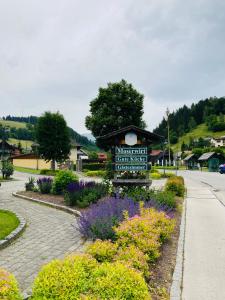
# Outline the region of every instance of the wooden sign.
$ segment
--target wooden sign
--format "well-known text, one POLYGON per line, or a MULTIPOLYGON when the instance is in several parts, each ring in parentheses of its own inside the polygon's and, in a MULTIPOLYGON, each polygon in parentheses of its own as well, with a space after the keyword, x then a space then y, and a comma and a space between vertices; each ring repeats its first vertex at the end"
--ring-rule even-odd
POLYGON ((147 147, 142 146, 144 147, 116 147, 115 150, 115 170, 118 171, 147 171, 148 169, 148 151, 147 147))

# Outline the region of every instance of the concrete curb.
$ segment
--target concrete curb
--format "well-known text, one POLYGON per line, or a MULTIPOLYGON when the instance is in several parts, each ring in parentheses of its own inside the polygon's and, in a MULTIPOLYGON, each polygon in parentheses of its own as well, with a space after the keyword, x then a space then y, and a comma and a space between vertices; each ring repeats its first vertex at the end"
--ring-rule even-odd
POLYGON ((182 217, 180 227, 180 233, 178 242, 178 246, 176 258, 176 263, 173 275, 172 286, 171 284, 170 295, 170 300, 181 300, 182 298, 182 294, 183 274, 184 252, 185 237, 186 219, 186 207, 187 203, 186 202, 186 198, 184 199, 182 217))
POLYGON ((45 202, 45 201, 22 195, 19 194, 14 192, 15 193, 12 193, 13 196, 19 198, 27 200, 50 207, 66 212, 75 215, 76 217, 80 217, 81 215, 81 213, 77 210, 71 209, 71 208, 56 204, 52 203, 45 202))
POLYGON ((6 247, 18 237, 19 237, 24 230, 25 230, 26 224, 26 220, 16 213, 12 211, 17 217, 19 219, 20 223, 17 228, 13 231, 7 236, 2 240, 0 240, 0 250, 6 247))

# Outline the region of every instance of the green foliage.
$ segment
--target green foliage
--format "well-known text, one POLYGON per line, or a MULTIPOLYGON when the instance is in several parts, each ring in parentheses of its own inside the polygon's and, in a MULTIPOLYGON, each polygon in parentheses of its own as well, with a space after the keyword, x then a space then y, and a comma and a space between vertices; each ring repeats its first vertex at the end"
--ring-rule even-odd
POLYGON ((88 171, 92 171, 105 170, 106 168, 106 164, 104 163, 83 163, 82 167, 84 171, 85 170, 88 171))
POLYGON ((78 299, 121 299, 128 300, 132 299, 141 300, 151 300, 147 285, 141 275, 136 271, 125 266, 121 263, 108 263, 98 264, 96 260, 87 254, 81 254, 79 255, 73 255, 68 257, 63 260, 55 260, 43 267, 34 282, 32 300, 49 299, 65 300, 78 299))
POLYGON ((160 173, 156 172, 152 173, 151 172, 150 177, 153 179, 157 179, 155 180, 160 179, 162 178, 160 177, 162 177, 160 173))
POLYGON ((82 254, 84 255, 78 255, 70 256, 62 260, 54 260, 42 268, 34 282, 32 300, 48 299, 67 300, 76 299, 80 299, 81 294, 86 294, 91 286, 92 282, 93 271, 97 268, 97 263, 95 259, 88 255, 82 254))
MULTIPOLYGON (((100 88, 97 97, 91 101, 90 106, 90 111, 91 115, 86 117, 86 127, 91 130, 94 137, 101 136, 129 125, 134 125, 143 128, 146 126, 142 118, 143 114, 143 100, 144 96, 134 89, 132 85, 127 83, 124 79, 119 82, 115 83, 109 83, 106 88, 100 88)), ((108 148, 105 145, 98 142, 98 145, 104 148, 108 148)))
POLYGON ((179 176, 173 176, 175 177, 168 178, 165 189, 167 191, 173 192, 176 196, 183 197, 185 192, 185 189, 183 177, 179 176))
POLYGON ((30 177, 29 176, 28 181, 29 182, 25 183, 25 187, 26 191, 33 191, 35 186, 35 178, 34 177, 30 177))
POLYGON ((106 263, 100 264, 98 268, 96 268, 93 274, 93 283, 92 287, 93 295, 99 298, 96 299, 122 299, 126 300, 130 299, 139 300, 151 300, 151 297, 148 291, 148 287, 143 278, 141 274, 119 262, 113 263, 106 263))
POLYGON ((103 177, 103 179, 106 175, 106 171, 100 170, 96 171, 89 171, 85 172, 85 175, 89 177, 103 177))
POLYGON ((89 254, 93 257, 99 262, 112 262, 116 255, 117 254, 118 246, 117 244, 113 243, 109 240, 102 241, 102 240, 97 239, 95 242, 90 245, 89 246, 86 251, 89 254))
POLYGON ((176 208, 176 200, 173 192, 166 190, 168 191, 162 191, 150 190, 149 195, 149 197, 153 199, 158 203, 163 206, 164 205, 165 205, 170 208, 176 208))
POLYGON ((149 269, 148 260, 148 256, 142 252, 139 248, 133 245, 129 245, 128 247, 123 248, 119 248, 119 249, 115 257, 114 256, 114 261, 118 261, 124 264, 141 272, 144 276, 144 277, 148 278, 150 274, 149 269))
POLYGON ((62 194, 67 187, 69 183, 73 182, 77 182, 78 181, 78 177, 71 171, 67 170, 60 170, 56 175, 54 178, 52 190, 54 194, 62 194))
POLYGON ((36 134, 37 140, 39 144, 39 152, 43 157, 46 161, 61 162, 67 159, 70 152, 71 145, 70 144, 70 140, 69 133, 66 122, 61 114, 57 113, 45 112, 45 114, 40 117, 37 124, 36 130, 36 134))
POLYGON ((51 170, 47 169, 43 169, 41 170, 40 171, 40 175, 55 176, 57 173, 58 175, 59 170, 51 170))
POLYGON ((19 291, 18 284, 14 276, 5 270, 1 268, 0 269, 0 299, 5 300, 22 300, 22 297, 19 291))
POLYGON ((160 255, 160 247, 163 241, 169 238, 174 229, 174 220, 168 218, 164 212, 159 212, 152 208, 145 208, 141 207, 141 212, 140 216, 135 216, 132 218, 128 218, 124 221, 117 227, 114 228, 117 236, 117 243, 122 247, 126 247, 130 245, 133 245, 139 248, 143 253, 147 254, 150 261, 155 261, 160 255))
POLYGON ((11 176, 13 175, 14 169, 13 164, 11 162, 7 161, 3 161, 2 163, 2 167, 1 171, 2 173, 3 179, 7 179, 11 176))
POLYGON ((8 235, 15 229, 16 229, 19 224, 19 220, 15 214, 9 211, 4 210, 0 210, 0 240, 5 238, 8 235))

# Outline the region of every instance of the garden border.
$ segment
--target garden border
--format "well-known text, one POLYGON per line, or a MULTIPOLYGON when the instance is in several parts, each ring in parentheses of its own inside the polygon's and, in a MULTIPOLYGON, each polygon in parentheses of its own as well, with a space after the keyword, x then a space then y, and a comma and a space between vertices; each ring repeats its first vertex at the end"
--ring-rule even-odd
POLYGON ((176 263, 173 275, 171 288, 170 289, 170 300, 181 300, 182 298, 183 277, 184 257, 185 236, 186 226, 186 212, 187 208, 186 195, 185 196, 183 206, 182 217, 180 225, 180 232, 179 236, 178 243, 176 258, 176 263))
POLYGON ((7 235, 4 239, 0 240, 0 250, 6 247, 17 238, 20 236, 25 229, 27 223, 25 219, 18 214, 13 211, 9 210, 13 213, 14 213, 19 220, 20 223, 19 224, 16 229, 12 231, 9 235, 7 235))
POLYGON ((56 204, 52 203, 46 202, 42 200, 37 199, 18 194, 17 192, 13 192, 12 195, 15 197, 23 199, 30 201, 50 207, 66 212, 75 215, 76 217, 80 217, 81 215, 81 213, 77 210, 71 208, 56 204))

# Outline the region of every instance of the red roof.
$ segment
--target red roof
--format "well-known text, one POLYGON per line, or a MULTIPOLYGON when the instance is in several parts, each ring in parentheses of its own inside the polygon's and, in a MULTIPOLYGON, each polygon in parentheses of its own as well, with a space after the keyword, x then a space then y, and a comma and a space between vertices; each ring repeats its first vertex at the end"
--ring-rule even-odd
POLYGON ((163 152, 162 150, 151 150, 153 151, 149 154, 152 156, 157 156, 163 152))

